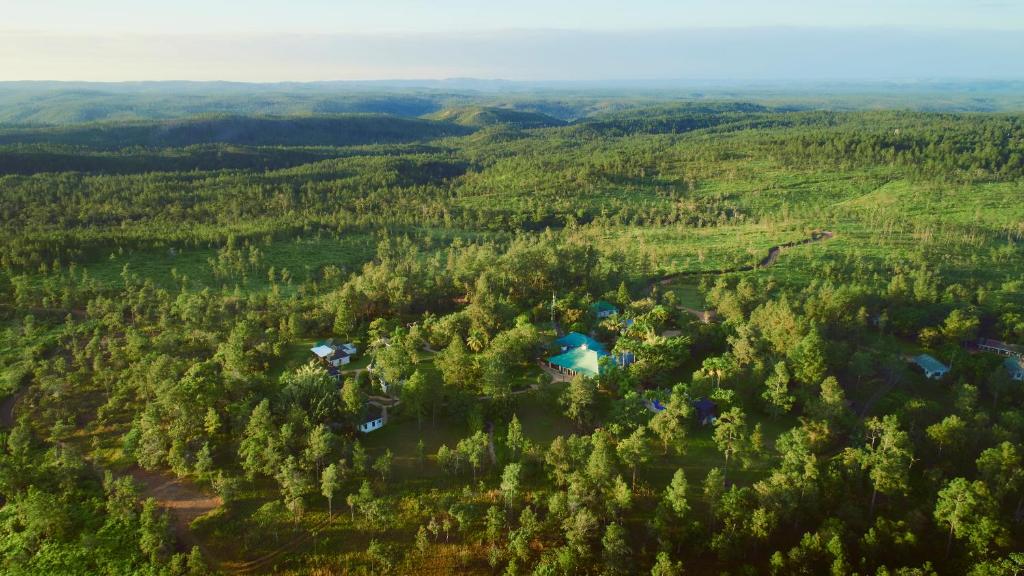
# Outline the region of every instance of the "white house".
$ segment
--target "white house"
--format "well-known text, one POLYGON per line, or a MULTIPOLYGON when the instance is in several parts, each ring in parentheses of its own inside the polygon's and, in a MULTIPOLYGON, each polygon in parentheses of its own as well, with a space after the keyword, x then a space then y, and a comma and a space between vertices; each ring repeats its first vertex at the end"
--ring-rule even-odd
POLYGON ((351 343, 339 345, 335 345, 328 342, 321 342, 310 349, 312 353, 329 366, 336 368, 343 365, 349 364, 353 355, 357 352, 357 348, 351 343))
POLYGON ((368 404, 369 411, 368 409, 367 417, 362 424, 358 426, 359 432, 368 433, 374 431, 382 427, 386 423, 387 417, 386 411, 379 408, 372 404, 368 404))

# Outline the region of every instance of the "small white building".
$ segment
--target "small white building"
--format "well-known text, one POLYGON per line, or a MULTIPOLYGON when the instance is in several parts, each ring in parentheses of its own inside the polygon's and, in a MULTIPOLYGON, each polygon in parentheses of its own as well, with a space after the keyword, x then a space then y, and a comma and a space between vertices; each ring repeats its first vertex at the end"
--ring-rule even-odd
POLYGON ((368 415, 364 422, 357 427, 360 432, 367 433, 380 429, 387 422, 387 415, 386 411, 372 404, 368 404, 368 415))

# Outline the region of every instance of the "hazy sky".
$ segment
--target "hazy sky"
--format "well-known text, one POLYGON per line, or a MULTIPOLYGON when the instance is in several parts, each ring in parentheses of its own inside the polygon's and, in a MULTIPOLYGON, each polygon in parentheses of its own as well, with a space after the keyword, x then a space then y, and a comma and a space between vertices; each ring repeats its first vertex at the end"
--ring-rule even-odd
POLYGON ((781 79, 1024 78, 1024 0, 520 0, 512 2, 484 0, 175 0, 0 0, 0 80, 37 79, 98 80, 222 79, 263 81, 449 77, 456 76, 520 79, 661 79, 666 78, 781 79))

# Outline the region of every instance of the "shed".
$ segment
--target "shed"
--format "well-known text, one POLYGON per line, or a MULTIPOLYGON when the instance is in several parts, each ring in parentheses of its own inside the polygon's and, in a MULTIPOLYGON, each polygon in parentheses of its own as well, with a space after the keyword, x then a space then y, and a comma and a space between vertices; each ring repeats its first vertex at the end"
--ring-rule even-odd
POLYGON ((927 354, 920 354, 912 358, 912 362, 921 368, 926 378, 933 379, 940 379, 950 371, 951 368, 932 356, 927 354))

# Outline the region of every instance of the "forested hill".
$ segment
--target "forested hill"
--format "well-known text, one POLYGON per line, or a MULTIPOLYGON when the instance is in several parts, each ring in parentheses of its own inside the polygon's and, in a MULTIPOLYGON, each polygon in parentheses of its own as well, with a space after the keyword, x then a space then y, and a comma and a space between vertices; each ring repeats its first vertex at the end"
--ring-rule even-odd
POLYGON ((303 117, 253 117, 229 116, 158 122, 114 123, 99 123, 77 126, 36 129, 14 128, 0 131, 0 144, 33 144, 42 143, 81 146, 109 150, 133 147, 164 148, 216 143, 256 146, 341 146, 408 142, 470 133, 473 129, 451 123, 374 114, 347 114, 303 117))
POLYGON ((473 106, 464 108, 451 108, 429 116, 429 118, 441 121, 446 121, 465 126, 482 127, 497 125, 507 125, 520 128, 536 128, 560 126, 566 123, 562 120, 537 112, 524 111, 506 108, 473 106))
POLYGON ((1024 542, 1024 384, 1011 352, 1024 350, 1024 120, 1021 114, 813 110, 781 103, 643 101, 590 94, 576 98, 510 96, 514 104, 439 102, 434 119, 376 115, 208 116, 188 119, 0 129, 0 574, 210 576, 214 574, 733 575, 998 576, 1022 573, 1024 542))

